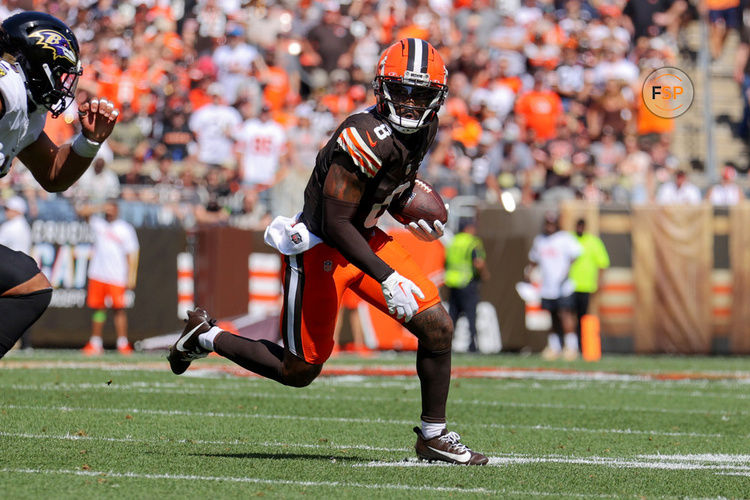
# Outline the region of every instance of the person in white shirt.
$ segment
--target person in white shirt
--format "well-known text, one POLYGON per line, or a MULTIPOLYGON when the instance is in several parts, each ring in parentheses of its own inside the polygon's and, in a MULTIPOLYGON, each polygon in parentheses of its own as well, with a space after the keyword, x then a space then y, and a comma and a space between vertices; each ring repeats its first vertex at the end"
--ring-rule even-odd
POLYGON ((13 196, 4 203, 6 221, 0 225, 0 245, 4 245, 12 250, 29 254, 31 249, 31 229, 28 222, 25 217, 27 210, 27 205, 24 199, 18 196, 13 196))
POLYGON ((236 102, 239 88, 250 80, 249 76, 252 72, 254 62, 258 56, 258 50, 245 42, 245 30, 239 25, 228 25, 226 36, 226 43, 219 46, 214 52, 212 58, 218 69, 217 79, 225 91, 224 96, 227 103, 232 104, 236 102))
POLYGON ((226 105, 222 96, 223 90, 219 84, 213 83, 207 89, 208 94, 212 96, 212 103, 200 107, 191 115, 188 126, 197 138, 198 150, 198 161, 210 166, 222 166, 232 162, 234 149, 233 137, 237 128, 242 122, 241 114, 233 107, 226 105))
MULTIPOLYGON (((27 205, 24 199, 18 196, 13 196, 4 203, 6 221, 0 225, 0 244, 5 246, 16 252, 22 252, 28 255, 31 250, 32 239, 30 226, 25 216, 27 209, 27 205)), ((31 348, 31 338, 28 330, 21 336, 21 348, 26 349, 31 348)))
POLYGON ((742 188, 736 184, 735 180, 737 175, 735 166, 731 163, 727 161, 722 172, 722 177, 720 183, 715 185, 710 188, 707 194, 707 199, 715 206, 730 206, 735 205, 745 198, 742 188))
POLYGON ((101 203, 110 198, 115 198, 119 196, 121 188, 119 179, 116 173, 107 167, 111 162, 113 158, 111 151, 106 151, 102 148, 92 162, 92 168, 88 169, 80 178, 74 189, 77 196, 85 199, 92 203, 97 204, 101 203))
POLYGON ((675 180, 664 183, 659 188, 656 195, 656 203, 663 205, 668 205, 681 204, 696 205, 701 203, 702 197, 699 188, 687 180, 687 173, 683 170, 678 170, 675 175, 675 180))
MULTIPOLYGON (((276 185, 278 181, 282 179, 286 171, 287 155, 287 136, 282 126, 272 119, 270 108, 264 104, 257 118, 249 117, 235 135, 237 142, 236 148, 242 184, 244 188, 256 190, 259 194, 262 202, 268 206, 270 202, 270 188, 276 185)), ((248 102, 247 106, 253 105, 248 102)))
MULTIPOLYGON (((119 114, 112 102, 94 97, 77 105, 79 132, 68 144, 56 145, 44 131, 47 114, 58 117, 74 102, 78 78, 83 72, 79 46, 75 35, 65 23, 46 13, 27 11, 4 18, 0 30, 0 177, 7 175, 18 158, 29 170, 42 188, 50 192, 62 192, 69 188, 89 166, 104 140, 111 134, 119 114)), ((3 319, 0 329, 0 359, 44 312, 51 301, 52 286, 31 257, 0 244, 0 315, 3 319)))
POLYGON ((525 270, 525 279, 529 281, 531 271, 538 266, 541 274, 541 287, 540 292, 542 308, 550 312, 552 319, 552 330, 548 336, 548 343, 541 355, 546 359, 555 359, 562 354, 567 359, 574 359, 578 351, 573 295, 575 286, 569 278, 570 266, 582 252, 582 247, 571 233, 561 230, 557 213, 545 213, 543 232, 535 237, 529 255, 529 264, 525 270))
POLYGON ((136 233, 132 225, 119 218, 118 204, 116 200, 109 200, 102 206, 87 206, 79 208, 79 214, 84 217, 89 217, 89 223, 94 235, 94 243, 91 253, 91 258, 88 269, 88 288, 87 305, 94 310, 92 317, 92 337, 83 349, 85 355, 98 355, 103 352, 102 333, 106 317, 105 308, 114 309, 114 324, 117 336, 117 349, 122 354, 129 354, 133 352, 127 338, 126 291, 135 289, 139 252, 139 244, 136 233), (92 214, 104 211, 104 217, 92 214))

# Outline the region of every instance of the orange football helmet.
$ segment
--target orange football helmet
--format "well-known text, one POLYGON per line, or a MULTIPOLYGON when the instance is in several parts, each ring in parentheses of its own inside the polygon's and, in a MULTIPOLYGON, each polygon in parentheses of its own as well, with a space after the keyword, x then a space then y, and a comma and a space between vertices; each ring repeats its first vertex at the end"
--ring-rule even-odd
POLYGON ((379 60, 373 86, 377 101, 377 111, 389 120, 395 129, 403 133, 412 133, 428 125, 436 116, 447 95, 447 70, 441 56, 433 46, 424 40, 413 38, 407 38, 393 44, 384 51, 379 60))

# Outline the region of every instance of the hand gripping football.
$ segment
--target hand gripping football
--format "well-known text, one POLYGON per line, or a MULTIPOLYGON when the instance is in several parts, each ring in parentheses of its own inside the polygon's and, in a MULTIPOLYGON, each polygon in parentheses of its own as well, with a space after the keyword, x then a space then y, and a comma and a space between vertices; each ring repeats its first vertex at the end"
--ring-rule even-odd
POLYGON ((444 203, 439 195, 432 186, 421 180, 417 179, 413 189, 409 196, 402 197, 400 205, 392 206, 390 212, 393 217, 402 224, 406 225, 412 222, 417 222, 422 219, 431 224, 434 221, 439 221, 443 224, 447 223, 448 213, 444 203))

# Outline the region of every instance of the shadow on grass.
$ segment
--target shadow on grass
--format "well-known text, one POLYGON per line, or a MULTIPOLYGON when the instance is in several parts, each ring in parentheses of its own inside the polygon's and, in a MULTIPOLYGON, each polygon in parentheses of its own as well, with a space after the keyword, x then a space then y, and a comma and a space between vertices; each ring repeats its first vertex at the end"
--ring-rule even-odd
POLYGON ((333 461, 331 460, 351 462, 366 462, 372 459, 355 456, 347 456, 327 454, 311 454, 289 453, 194 453, 190 456, 218 458, 260 459, 276 460, 305 459, 333 461))

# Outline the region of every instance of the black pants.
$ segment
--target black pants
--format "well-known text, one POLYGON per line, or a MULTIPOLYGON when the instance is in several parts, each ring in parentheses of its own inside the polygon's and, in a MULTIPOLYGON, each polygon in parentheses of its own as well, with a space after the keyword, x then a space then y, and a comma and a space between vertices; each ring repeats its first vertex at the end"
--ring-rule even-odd
POLYGON ((581 345, 581 321, 583 316, 587 314, 589 306, 590 293, 584 292, 574 292, 573 296, 574 308, 574 312, 577 318, 577 334, 580 347, 581 345))
POLYGON ((469 351, 474 353, 477 349, 476 338, 477 337, 476 324, 476 309, 479 302, 479 282, 473 279, 465 288, 448 288, 449 292, 449 313, 454 325, 462 313, 466 318, 469 324, 470 338, 469 351))
MULTIPOLYGON (((39 316, 46 308, 51 297, 51 292, 19 296, 10 296, 0 297, 0 310, 5 317, 0 326, 0 358, 7 352, 24 332, 39 316)), ((0 295, 34 277, 40 271, 33 259, 22 252, 12 250, 0 244, 0 295)))

